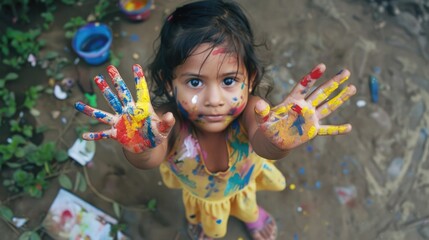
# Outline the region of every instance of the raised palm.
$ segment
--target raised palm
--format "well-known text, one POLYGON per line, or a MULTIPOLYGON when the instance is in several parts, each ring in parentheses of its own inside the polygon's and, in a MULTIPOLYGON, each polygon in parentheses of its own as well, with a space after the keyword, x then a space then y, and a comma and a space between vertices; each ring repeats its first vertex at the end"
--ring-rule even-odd
POLYGON ((77 110, 106 124, 110 124, 111 128, 100 132, 89 132, 83 134, 83 138, 87 140, 96 140, 108 138, 114 139, 120 143, 123 147, 129 151, 137 153, 145 151, 147 149, 156 147, 166 138, 175 122, 174 116, 170 113, 164 114, 161 118, 155 113, 151 104, 149 92, 142 68, 136 64, 133 68, 137 94, 137 102, 135 102, 128 88, 117 70, 114 66, 109 66, 107 69, 110 76, 117 91, 117 96, 112 91, 102 75, 96 76, 94 80, 108 102, 115 112, 115 115, 101 110, 93 108, 81 102, 77 102, 75 106, 77 110))
POLYGON ((265 101, 261 100, 256 104, 255 111, 258 123, 262 132, 273 144, 282 149, 290 149, 300 145, 308 141, 318 135, 334 135, 347 133, 351 131, 351 124, 335 125, 321 125, 320 121, 338 108, 353 95, 356 93, 356 88, 352 85, 347 86, 337 95, 331 99, 327 100, 330 95, 343 83, 347 80, 350 74, 347 70, 342 71, 332 78, 321 85, 316 90, 309 92, 317 79, 321 77, 327 67, 323 64, 319 64, 297 84, 283 102, 272 108, 268 105, 265 101))

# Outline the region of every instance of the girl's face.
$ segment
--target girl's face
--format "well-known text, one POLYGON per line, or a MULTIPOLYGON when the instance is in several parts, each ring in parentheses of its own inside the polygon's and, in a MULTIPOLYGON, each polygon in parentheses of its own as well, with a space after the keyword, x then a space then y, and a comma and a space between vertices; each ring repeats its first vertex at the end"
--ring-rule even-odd
POLYGON ((242 63, 238 64, 236 54, 227 53, 223 47, 217 47, 212 50, 210 44, 202 44, 197 47, 193 53, 183 64, 176 67, 172 86, 174 95, 179 109, 183 116, 189 119, 201 131, 209 133, 213 133, 222 131, 226 129, 230 123, 242 113, 247 103, 252 83, 247 75, 247 71, 242 63))

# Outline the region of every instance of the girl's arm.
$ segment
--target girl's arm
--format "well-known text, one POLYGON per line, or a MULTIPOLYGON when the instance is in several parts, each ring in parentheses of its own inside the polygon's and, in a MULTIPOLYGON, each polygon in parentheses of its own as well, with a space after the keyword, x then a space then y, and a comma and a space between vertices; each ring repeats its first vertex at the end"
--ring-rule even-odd
POLYGON ((97 140, 109 138, 113 139, 122 145, 126 157, 130 163, 139 168, 145 169, 155 167, 159 165, 167 154, 168 144, 168 137, 172 128, 175 124, 175 118, 171 112, 159 115, 155 112, 151 104, 149 92, 142 68, 136 64, 133 67, 137 96, 137 100, 135 103, 128 88, 117 70, 114 66, 109 66, 108 69, 109 74, 118 93, 114 94, 108 85, 103 76, 97 76, 93 79, 116 114, 113 114, 97 109, 91 107, 81 102, 76 103, 75 107, 79 111, 98 120, 99 122, 110 125, 109 129, 98 132, 89 132, 82 135, 85 140, 97 140))
POLYGON ((312 139, 318 135, 331 135, 344 134, 350 132, 352 128, 350 124, 336 125, 322 125, 320 121, 334 111, 356 93, 356 88, 352 85, 347 86, 331 99, 327 99, 335 90, 349 78, 350 72, 346 70, 341 71, 335 76, 322 84, 314 90, 311 89, 317 79, 321 77, 327 67, 323 64, 319 64, 297 84, 283 102, 272 108, 262 99, 255 97, 250 97, 243 116, 243 121, 249 135, 249 139, 256 153, 264 158, 273 159, 278 159, 284 157, 292 149, 312 139))

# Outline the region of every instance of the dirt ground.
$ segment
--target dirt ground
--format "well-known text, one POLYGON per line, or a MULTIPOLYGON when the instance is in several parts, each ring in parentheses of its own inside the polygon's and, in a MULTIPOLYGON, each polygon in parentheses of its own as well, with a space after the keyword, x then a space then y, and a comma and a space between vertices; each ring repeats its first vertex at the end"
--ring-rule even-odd
MULTIPOLYGON (((322 61, 327 67, 326 79, 346 67, 352 74, 349 81, 357 86, 358 92, 349 102, 325 121, 330 124, 351 122, 354 131, 346 136, 320 137, 297 149, 284 159, 278 161, 277 165, 287 178, 290 187, 281 192, 258 192, 258 200, 277 220, 280 239, 393 239, 429 239, 429 199, 428 114, 429 93, 428 24, 422 25, 405 10, 396 16, 378 11, 366 1, 346 0, 298 0, 278 1, 240 0, 253 24, 258 39, 268 42, 269 48, 264 55, 269 66, 268 75, 275 85, 272 99, 274 103, 281 100, 302 75, 322 61), (379 84, 379 102, 371 102, 369 78, 371 74, 377 77, 379 84), (341 201, 348 189, 357 194, 345 203, 341 201)), ((120 221, 127 225, 126 234, 132 239, 187 239, 185 218, 180 191, 167 189, 162 183, 158 169, 143 171, 134 168, 124 159, 120 146, 111 140, 97 142, 95 156, 91 165, 86 168, 92 186, 100 193, 124 206, 120 221), (151 199, 156 199, 158 209, 155 213, 138 210, 138 206, 146 204, 151 199)), ((152 55, 153 43, 159 31, 162 19, 178 5, 179 1, 156 1, 156 7, 147 21, 136 23, 129 22, 118 12, 110 23, 115 35, 112 50, 123 55, 119 69, 129 86, 133 89, 131 64, 138 63, 146 67, 152 55)), ((75 86, 67 100, 60 101, 51 95, 44 95, 36 107, 44 113, 37 119, 38 123, 52 126, 58 130, 46 132, 45 139, 56 139, 66 149, 72 145, 77 136, 73 128, 88 123, 88 118, 74 110, 73 103, 84 98, 75 86), (56 120, 49 114, 56 109, 62 113, 56 120)), ((41 199, 21 197, 12 202, 15 215, 31 219, 25 227, 31 229, 39 225, 59 189, 58 181, 53 180, 48 190, 41 199)), ((47 48, 64 51, 64 46, 71 46, 64 40, 59 22, 43 36, 48 42, 47 48)), ((114 216, 112 205, 89 188, 85 193, 75 192, 78 196, 114 216)), ((231 218, 226 239, 250 239, 241 222, 231 218)), ((107 75, 105 68, 108 63, 95 67, 79 62, 81 79, 88 80, 100 73, 107 75)), ((1 239, 17 239, 17 234, 0 220, 1 239)), ((70 177, 76 171, 84 171, 82 167, 70 160, 68 166, 70 177)), ((75 6, 73 9, 58 9, 64 18, 74 11, 86 11, 75 6)), ((97 90, 99 108, 110 109, 97 90)), ((29 69, 23 75, 34 78, 36 70, 29 69)), ((73 69, 65 69, 71 78, 78 77, 73 69)), ((91 130, 100 130, 106 127, 100 124, 91 126, 91 130)), ((8 196, 3 188, 1 196, 8 196)), ((68 56, 75 57, 71 51, 68 56)))

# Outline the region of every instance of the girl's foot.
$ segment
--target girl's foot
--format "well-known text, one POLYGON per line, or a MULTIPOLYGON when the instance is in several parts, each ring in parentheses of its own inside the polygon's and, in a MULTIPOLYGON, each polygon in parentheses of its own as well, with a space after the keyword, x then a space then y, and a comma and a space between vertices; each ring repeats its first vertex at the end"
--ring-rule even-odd
POLYGON ((212 240, 212 238, 211 238, 206 235, 205 234, 202 228, 201 224, 194 224, 188 223, 188 229, 187 231, 189 236, 191 240, 212 240))
POLYGON ((259 215, 258 219, 254 222, 249 223, 245 223, 246 227, 251 235, 253 240, 275 240, 277 236, 277 225, 273 217, 263 209, 264 208, 259 207, 259 215))

